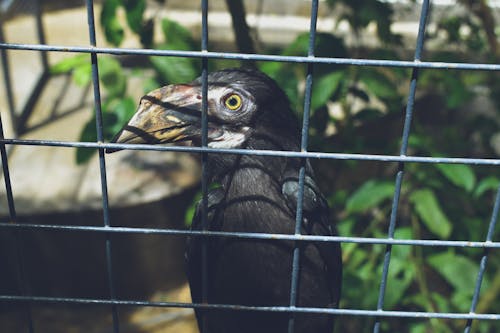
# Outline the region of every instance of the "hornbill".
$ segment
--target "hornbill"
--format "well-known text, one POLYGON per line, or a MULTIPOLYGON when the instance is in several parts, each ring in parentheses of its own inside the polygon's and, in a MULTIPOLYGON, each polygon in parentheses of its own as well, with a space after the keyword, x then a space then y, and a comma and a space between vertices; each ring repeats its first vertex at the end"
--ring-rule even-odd
MULTIPOLYGON (((207 211, 208 229, 213 231, 288 234, 295 234, 299 173, 302 162, 306 166, 303 197, 303 215, 301 235, 335 235, 334 227, 331 223, 327 203, 317 186, 309 161, 303 162, 297 158, 219 153, 208 153, 207 164, 210 181, 219 184, 207 193, 207 211)), ((298 121, 285 94, 273 80, 261 72, 248 69, 227 69, 208 74, 208 147, 293 151, 300 151, 298 121)), ((207 264, 206 289, 206 303, 254 306, 289 306, 294 242, 285 240, 248 239, 225 237, 206 238, 207 264)), ((119 143, 166 143, 189 140, 195 145, 201 144, 202 83, 199 78, 190 83, 170 85, 155 90, 142 97, 137 112, 112 141, 119 143)), ((331 308, 339 306, 342 269, 340 245, 336 242, 299 242, 300 259, 296 305, 300 307, 331 308)), ((196 309, 199 327, 202 316, 206 316, 207 333, 242 332, 277 333, 286 332, 291 313, 222 309, 196 309)), ((202 239, 193 235, 187 242, 186 253, 187 271, 193 303, 202 303, 202 239)), ((294 321, 296 333, 331 333, 333 328, 333 315, 313 313, 296 313, 294 321)), ((193 231, 202 229, 202 210, 199 202, 192 224, 193 231)))

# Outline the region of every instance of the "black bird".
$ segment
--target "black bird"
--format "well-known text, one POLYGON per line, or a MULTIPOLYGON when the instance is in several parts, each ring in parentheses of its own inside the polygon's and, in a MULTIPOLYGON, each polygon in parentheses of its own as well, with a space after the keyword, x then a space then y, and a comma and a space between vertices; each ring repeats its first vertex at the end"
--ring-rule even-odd
MULTIPOLYGON (((208 221, 210 231, 294 234, 298 189, 298 178, 301 161, 295 158, 209 153, 208 167, 210 180, 221 185, 208 192, 208 221)), ((291 109, 286 95, 272 79, 258 71, 245 69, 230 69, 210 73, 208 77, 208 147, 296 151, 300 150, 298 121, 291 109)), ((290 302, 291 271, 294 243, 290 241, 279 241, 212 237, 208 239, 207 300, 208 304, 226 304, 256 306, 288 306, 290 302)), ((164 143, 191 140, 195 146, 201 143, 201 112, 202 106, 201 78, 190 83, 165 86, 142 97, 138 111, 113 141, 120 143, 164 143)), ((300 243, 300 270, 296 306, 324 308, 337 308, 340 296, 342 267, 339 243, 311 243, 300 243)), ((207 333, 276 333, 287 332, 289 313, 209 309, 205 310, 207 333)), ((328 206, 315 181, 312 168, 307 160, 303 205, 302 235, 336 235, 330 221, 328 206)), ((188 240, 186 254, 187 268, 193 302, 202 303, 202 241, 196 236, 188 240)), ((295 317, 295 333, 331 333, 333 328, 333 315, 297 313, 295 317)), ((202 220, 200 203, 191 226, 195 230, 201 229, 202 220)), ((198 309, 196 313, 201 328, 202 310, 198 309)))

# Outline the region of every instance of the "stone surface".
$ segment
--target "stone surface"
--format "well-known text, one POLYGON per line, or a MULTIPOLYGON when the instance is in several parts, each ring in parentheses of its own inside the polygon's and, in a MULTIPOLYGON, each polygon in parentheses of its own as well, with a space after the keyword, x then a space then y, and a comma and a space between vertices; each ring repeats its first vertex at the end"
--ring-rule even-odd
MULTIPOLYGON (((70 306, 58 307, 50 306, 36 308, 35 332, 68 333, 101 333, 112 332, 112 319, 109 306, 85 306, 76 307, 70 306)), ((120 320, 120 333, 199 333, 193 310, 188 308, 184 309, 180 308, 136 307, 120 308, 119 314, 120 320)), ((0 327, 3 332, 26 332, 26 326, 21 313, 12 308, 0 313, 0 327)), ((167 292, 157 292, 152 296, 151 301, 171 301, 188 303, 191 301, 187 284, 184 284, 167 292)))
MULTIPOLYGON (((17 145, 9 147, 9 167, 17 213, 22 215, 76 211, 91 209, 98 209, 102 207, 102 195, 99 163, 96 152, 89 162, 82 164, 76 164, 76 148, 17 145)), ((197 184, 200 172, 198 164, 192 155, 179 153, 144 151, 122 151, 106 155, 107 180, 110 206, 114 208, 156 201, 178 193, 197 184)), ((36 106, 29 123, 34 128, 22 137, 23 139, 69 141, 78 141, 83 127, 91 116, 93 109, 92 97, 89 90, 72 86, 63 96, 58 94, 66 81, 65 77, 59 76, 50 79, 36 106), (56 100, 60 100, 57 107, 53 106, 56 100)), ((0 206, 0 217, 8 214, 5 189, 0 190, 0 202, 5 203, 0 206)))
MULTIPOLYGON (((9 166, 17 213, 22 215, 77 211, 102 208, 102 195, 99 164, 96 153, 88 163, 77 165, 75 155, 75 148, 18 145, 8 146, 9 166)), ((106 156, 109 204, 113 208, 155 201, 178 193, 197 184, 199 177, 199 167, 192 155, 176 153, 137 151, 122 151, 106 156)), ((28 122, 29 131, 21 138, 39 140, 79 141, 81 130, 93 113, 93 96, 91 87, 77 87, 68 76, 53 76, 48 80, 28 122)), ((58 45, 88 45, 88 32, 84 7, 48 13, 44 18, 48 43, 58 45)), ((42 69, 38 53, 24 51, 8 51, 16 108, 23 106, 42 69)), ((6 41, 17 43, 36 43, 34 20, 27 15, 5 23, 6 41)), ((4 87, 0 87, 0 108, 6 138, 12 137, 4 87)), ((8 216, 8 211, 5 188, 1 186, 0 191, 0 216, 8 216)), ((138 99, 143 94, 142 87, 129 81, 130 94, 138 99)), ((64 53, 49 53, 49 63, 54 63, 65 57, 75 55, 64 53)))

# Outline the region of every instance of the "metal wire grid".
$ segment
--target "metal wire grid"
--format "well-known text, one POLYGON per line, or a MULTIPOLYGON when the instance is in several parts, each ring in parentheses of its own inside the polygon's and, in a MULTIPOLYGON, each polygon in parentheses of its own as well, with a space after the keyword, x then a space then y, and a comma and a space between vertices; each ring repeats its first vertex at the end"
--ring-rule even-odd
MULTIPOLYGON (((339 58, 323 58, 314 56, 314 47, 318 7, 318 0, 312 0, 311 9, 310 35, 308 55, 304 57, 212 52, 208 50, 208 0, 201 0, 202 22, 201 51, 153 50, 143 49, 103 48, 96 46, 93 0, 86 0, 90 47, 74 47, 46 45, 41 38, 39 44, 22 44, 0 43, 2 59, 7 49, 41 51, 88 53, 91 58, 98 142, 75 142, 44 140, 23 140, 4 137, 0 117, 0 150, 11 223, 2 223, 0 227, 12 231, 15 239, 19 239, 21 231, 34 230, 66 231, 102 233, 106 235, 105 250, 110 298, 104 299, 70 298, 30 296, 27 291, 21 248, 17 247, 18 279, 21 295, 0 295, 0 302, 21 302, 26 305, 25 313, 28 332, 35 332, 31 312, 31 305, 35 303, 47 303, 98 304, 111 306, 114 333, 120 332, 118 310, 119 306, 137 306, 212 309, 230 309, 236 311, 263 311, 291 313, 288 332, 294 332, 294 313, 322 313, 369 317, 375 317, 373 332, 380 332, 383 317, 466 319, 465 333, 470 331, 473 320, 500 320, 500 313, 482 314, 475 313, 490 249, 500 248, 500 242, 493 241, 493 235, 500 210, 500 186, 497 191, 485 242, 451 241, 414 239, 410 240, 394 239, 399 200, 406 163, 443 163, 500 166, 500 159, 442 158, 407 156, 408 143, 419 71, 423 68, 500 71, 500 64, 454 63, 426 62, 421 59, 430 4, 429 0, 422 1, 418 35, 413 61, 403 61, 339 58), (303 164, 299 174, 299 189, 295 235, 225 232, 208 231, 207 220, 207 180, 206 158, 209 153, 249 154, 301 158, 304 162, 306 158, 392 162, 399 163, 395 178, 395 186, 387 238, 372 238, 300 235, 300 226, 302 219, 302 204, 305 171, 303 164), (111 234, 136 234, 187 235, 203 238, 205 248, 211 237, 227 237, 243 239, 280 240, 295 241, 289 306, 267 307, 236 306, 227 304, 207 304, 205 292, 200 303, 159 302, 120 300, 116 297, 113 275, 112 248, 111 234), (203 108, 202 127, 203 138, 201 147, 186 147, 119 144, 104 143, 97 54, 125 55, 123 54, 193 57, 202 59, 202 104, 203 108), (209 59, 223 59, 306 63, 307 69, 301 148, 299 152, 207 148, 207 85, 209 59), (309 117, 314 65, 319 63, 364 66, 377 66, 413 68, 399 156, 307 152, 309 117), (110 223, 106 175, 105 148, 117 148, 139 150, 171 151, 200 153, 202 157, 202 197, 203 229, 199 231, 168 229, 112 227, 110 223), (57 225, 21 224, 17 222, 15 206, 11 185, 6 149, 7 145, 24 145, 91 148, 98 150, 102 192, 102 202, 104 225, 100 227, 57 225), (457 313, 390 311, 383 310, 392 245, 483 248, 482 255, 469 313, 457 313), (377 306, 376 310, 308 308, 295 306, 298 271, 300 262, 298 247, 299 242, 330 242, 376 244, 386 245, 377 306)), ((205 276, 209 263, 204 259, 202 269, 205 276)), ((13 104, 8 104, 13 113, 13 104)))

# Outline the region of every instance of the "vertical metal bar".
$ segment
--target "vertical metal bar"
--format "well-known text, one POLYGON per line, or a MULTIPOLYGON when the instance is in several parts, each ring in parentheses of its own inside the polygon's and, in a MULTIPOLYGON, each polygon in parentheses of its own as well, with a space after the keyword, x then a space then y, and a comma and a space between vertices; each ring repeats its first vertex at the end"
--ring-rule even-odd
MULTIPOLYGON (((16 114, 13 90, 9 64, 8 57, 8 50, 3 48, 0 49, 0 54, 2 62, 2 67, 7 99, 11 121, 11 125, 12 129, 17 136, 17 132, 18 118, 16 114)), ((0 43, 6 43, 3 28, 3 22, 0 26, 0 43)))
MULTIPOLYGON (((313 63, 308 63, 307 68, 306 85, 304 99, 304 107, 302 128, 301 137, 301 151, 306 153, 308 144, 308 137, 310 110, 313 78, 313 63)), ((294 246, 292 264, 292 271, 290 293, 290 308, 293 309, 297 306, 297 291, 299 283, 300 267, 300 256, 301 244, 295 242, 294 246)), ((302 159, 299 173, 299 177, 295 229, 295 234, 300 236, 303 216, 303 203, 304 185, 307 159, 302 159)), ((310 29, 310 35, 308 49, 308 57, 314 57, 315 40, 316 36, 316 30, 318 11, 318 0, 313 0, 311 6, 310 29)), ((295 313, 291 313, 289 318, 288 327, 288 333, 293 333, 295 328, 295 313)))
MULTIPOLYGON (((202 57, 202 73, 201 77, 202 89, 202 93, 201 142, 202 147, 208 147, 208 58, 202 57)), ((208 211, 208 155, 205 151, 201 153, 202 171, 202 177, 201 181, 202 193, 202 230, 205 231, 209 230, 208 211)), ((201 289, 202 303, 208 303, 208 243, 209 239, 202 236, 201 241, 202 260, 201 275, 202 284, 201 289)), ((202 24, 201 52, 208 52, 208 0, 201 0, 202 24)), ((201 315, 201 322, 200 329, 201 333, 207 333, 207 317, 204 310, 201 315)))
MULTIPOLYGON (((19 235, 17 229, 12 230, 14 247, 17 266, 16 268, 19 287, 20 292, 22 296, 29 296, 29 290, 26 278, 25 262, 19 235)), ((8 164, 8 159, 5 144, 1 143, 0 146, 0 150, 1 160, 6 192, 8 206, 10 219, 10 223, 17 223, 17 215, 15 207, 12 189, 9 169, 8 164)), ((26 302, 24 311, 25 319, 27 326, 27 331, 30 333, 34 333, 34 328, 31 305, 31 302, 26 302)), ((3 125, 0 112, 0 139, 4 139, 3 125)))
MULTIPOLYGON (((489 248, 485 248, 480 263, 478 274, 476 281, 473 297, 469 313, 475 313, 479 298, 479 296, 488 259, 489 252, 489 248)), ((499 185, 492 213, 486 238, 486 242, 492 242, 494 232, 498 218, 500 209, 500 185, 499 185)), ((471 331, 473 319, 468 319, 465 326, 464 333, 468 333, 471 331)))
MULTIPOLYGON (((402 136, 402 142, 400 150, 400 156, 405 156, 407 152, 409 137, 413 115, 414 105, 419 68, 413 68, 409 94, 407 104, 403 131, 402 136)), ((388 231, 388 239, 393 239, 396 225, 397 214, 401 189, 404 173, 404 163, 399 163, 395 183, 395 191, 392 203, 390 219, 388 231)), ((425 34, 430 3, 429 0, 423 0, 420 16, 419 29, 417 39, 417 43, 414 58, 415 61, 420 61, 423 49, 425 34)), ((377 304, 377 310, 382 312, 384 303, 385 293, 392 250, 392 245, 388 244, 386 248, 381 279, 377 304)), ((381 324, 380 318, 376 317, 373 332, 379 333, 381 324)))
MULTIPOLYGON (((97 53, 91 53, 92 77, 94 97, 94 103, 96 115, 97 139, 100 144, 104 141, 103 134, 103 125, 101 103, 98 66, 97 53)), ((104 227, 110 228, 109 205, 108 201, 107 182, 106 169, 104 149, 100 148, 98 152, 99 156, 100 175, 102 196, 104 227)), ((116 300, 112 260, 112 248, 111 235, 107 232, 105 240, 105 246, 107 269, 108 284, 110 292, 110 296, 111 300, 116 300)), ((95 19, 93 5, 93 0, 86 0, 88 18, 89 32, 89 38, 92 46, 96 46, 95 19)), ((119 325, 118 308, 114 303, 112 306, 113 332, 119 333, 119 325)))

